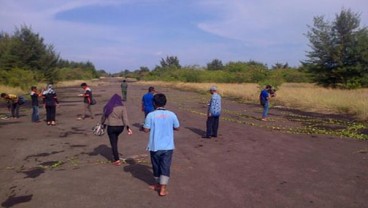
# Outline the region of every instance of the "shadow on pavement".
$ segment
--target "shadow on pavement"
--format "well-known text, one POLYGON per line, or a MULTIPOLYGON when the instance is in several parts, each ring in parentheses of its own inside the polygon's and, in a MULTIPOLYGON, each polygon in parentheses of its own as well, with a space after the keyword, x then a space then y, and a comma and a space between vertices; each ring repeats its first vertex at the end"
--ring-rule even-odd
POLYGON ((28 202, 32 200, 33 195, 29 195, 19 196, 11 195, 13 196, 9 196, 8 199, 1 204, 2 207, 11 207, 18 204, 28 202))
POLYGON ((207 132, 201 129, 190 127, 185 127, 185 128, 190 130, 194 133, 200 136, 204 136, 206 133, 207 132))
POLYGON ((95 148, 93 152, 88 153, 88 155, 93 156, 100 155, 104 157, 108 160, 111 160, 112 158, 112 153, 111 148, 106 145, 99 145, 99 146, 95 148))
POLYGON ((150 167, 146 165, 138 164, 134 159, 130 158, 129 158, 124 161, 128 164, 128 165, 124 167, 124 171, 129 173, 134 177, 150 185, 154 184, 155 181, 154 181, 151 170, 151 167, 150 167))

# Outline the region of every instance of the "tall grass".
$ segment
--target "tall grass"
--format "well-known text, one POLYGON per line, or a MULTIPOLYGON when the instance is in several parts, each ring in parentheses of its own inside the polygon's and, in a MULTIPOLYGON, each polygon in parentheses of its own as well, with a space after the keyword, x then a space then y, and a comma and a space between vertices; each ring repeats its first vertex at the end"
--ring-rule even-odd
POLYGON ((4 93, 13 94, 20 95, 25 93, 26 92, 19 87, 12 87, 8 86, 0 85, 0 93, 4 93))
MULTIPOLYGON (((335 89, 329 89, 316 86, 313 84, 286 83, 281 85, 276 93, 278 95, 270 101, 274 105, 280 105, 291 108, 303 110, 311 112, 344 114, 354 115, 358 120, 368 120, 368 89, 347 90, 335 89)), ((216 85, 219 89, 219 93, 226 97, 236 98, 246 102, 259 103, 259 95, 261 88, 258 84, 225 84, 203 83, 164 82, 154 81, 152 82, 139 82, 143 84, 155 86, 172 87, 178 89, 202 92, 208 91, 208 90, 212 85, 216 85)))

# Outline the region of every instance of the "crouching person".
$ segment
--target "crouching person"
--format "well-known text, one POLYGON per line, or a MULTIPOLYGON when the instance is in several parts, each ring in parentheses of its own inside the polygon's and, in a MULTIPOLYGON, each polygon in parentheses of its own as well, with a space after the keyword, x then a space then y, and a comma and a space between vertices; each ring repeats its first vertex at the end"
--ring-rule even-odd
POLYGON ((151 187, 156 191, 158 191, 160 196, 165 196, 168 194, 167 187, 169 181, 170 175, 170 170, 173 152, 174 148, 174 130, 179 130, 179 122, 177 116, 172 112, 164 108, 166 104, 166 96, 163 94, 156 94, 153 98, 153 102, 155 107, 154 111, 149 113, 145 119, 144 130, 145 132, 149 132, 149 140, 147 148, 150 152, 151 161, 153 170, 153 175, 155 179, 156 183, 151 187))

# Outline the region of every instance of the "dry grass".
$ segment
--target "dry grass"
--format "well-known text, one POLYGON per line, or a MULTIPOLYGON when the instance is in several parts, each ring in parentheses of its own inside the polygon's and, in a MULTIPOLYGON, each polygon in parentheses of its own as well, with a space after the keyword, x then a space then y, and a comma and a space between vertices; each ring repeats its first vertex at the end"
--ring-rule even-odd
POLYGON ((284 106, 306 110, 316 112, 339 113, 348 114, 352 114, 361 120, 368 120, 368 89, 347 90, 333 89, 324 88, 316 86, 312 84, 283 84, 277 94, 278 98, 274 99, 284 106))
MULTIPOLYGON (((270 101, 275 105, 280 105, 292 108, 299 109, 311 112, 328 113, 349 114, 355 115, 358 120, 368 120, 368 89, 349 90, 329 89, 316 86, 312 84, 286 83, 282 85, 277 92, 277 96, 270 101)), ((203 83, 192 83, 170 82, 139 82, 143 84, 155 86, 172 87, 178 89, 202 92, 208 91, 208 90, 212 85, 216 85, 219 89, 219 93, 226 97, 230 97, 242 100, 247 102, 258 103, 260 88, 258 84, 225 84, 203 83)))
POLYGON ((97 86, 99 81, 100 80, 71 80, 69 81, 65 81, 57 82, 59 83, 55 84, 55 87, 75 87, 80 86, 80 84, 85 82, 86 83, 90 86, 97 86))
POLYGON ((24 90, 20 89, 22 88, 17 88, 6 86, 0 85, 0 93, 6 93, 20 95, 25 93, 24 90))

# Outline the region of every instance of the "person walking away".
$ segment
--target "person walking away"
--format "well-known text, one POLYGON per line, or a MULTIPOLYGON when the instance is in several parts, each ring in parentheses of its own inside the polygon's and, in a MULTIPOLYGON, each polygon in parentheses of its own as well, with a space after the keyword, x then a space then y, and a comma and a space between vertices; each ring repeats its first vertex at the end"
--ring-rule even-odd
POLYGON ((32 86, 31 88, 31 92, 30 94, 31 98, 32 112, 32 122, 36 122, 36 123, 40 122, 39 111, 39 97, 43 95, 37 91, 37 87, 36 86, 32 86))
POLYGON ((125 127, 128 131, 128 135, 132 135, 132 130, 130 129, 130 125, 127 114, 127 110, 122 101, 121 97, 115 93, 104 107, 103 110, 103 114, 101 118, 101 124, 107 125, 107 132, 110 142, 113 156, 113 160, 112 164, 116 166, 120 166, 121 162, 119 157, 118 146, 118 137, 123 131, 125 127))
POLYGON ((85 82, 80 85, 84 91, 84 93, 79 95, 80 96, 84 98, 83 103, 84 101, 84 105, 83 116, 78 118, 80 120, 82 120, 86 118, 87 116, 87 110, 90 114, 91 119, 94 119, 94 115, 91 108, 93 98, 92 91, 85 82))
MULTIPOLYGON (((145 119, 147 115, 154 110, 153 99, 154 93, 155 95, 155 90, 152 86, 148 88, 148 92, 147 93, 143 95, 142 100, 142 110, 144 113, 144 117, 145 119)), ((144 130, 143 129, 144 122, 143 124, 140 130, 144 130)))
POLYGON ((174 130, 179 130, 179 121, 176 114, 164 108, 167 102, 165 94, 155 94, 153 99, 155 110, 147 115, 144 126, 144 132, 149 133, 149 139, 147 149, 150 153, 151 160, 153 171, 153 175, 156 182, 152 187, 155 191, 158 191, 160 196, 165 196, 168 194, 167 187, 169 181, 170 175, 170 170, 173 153, 175 148, 174 141, 174 130))
MULTIPOLYGON (((262 106, 263 107, 262 118, 261 120, 263 121, 267 121, 267 120, 269 109, 270 92, 272 92, 272 86, 270 85, 266 85, 266 86, 261 92, 259 97, 260 101, 260 103, 262 106)), ((272 94, 274 94, 273 92, 272 94)))
POLYGON ((142 100, 142 111, 145 113, 145 119, 147 115, 154 110, 153 98, 155 91, 154 87, 149 87, 147 93, 143 95, 142 100))
POLYGON ((13 94, 1 93, 1 98, 5 99, 7 101, 7 105, 10 112, 10 118, 17 119, 19 119, 19 109, 20 107, 19 100, 18 96, 13 94))
POLYGON ((123 101, 127 101, 127 91, 128 85, 125 79, 124 79, 121 84, 122 98, 123 101))
POLYGON ((211 98, 208 104, 207 116, 206 127, 206 135, 202 137, 210 139, 211 137, 215 137, 215 139, 218 135, 219 121, 221 113, 221 97, 217 92, 217 88, 216 86, 212 86, 209 91, 211 94, 211 98))
POLYGON ((45 106, 46 112, 46 119, 47 125, 50 125, 55 126, 56 124, 56 118, 55 120, 56 114, 56 108, 59 103, 56 93, 54 90, 52 85, 50 83, 47 88, 42 94, 43 98, 43 102, 45 106))

